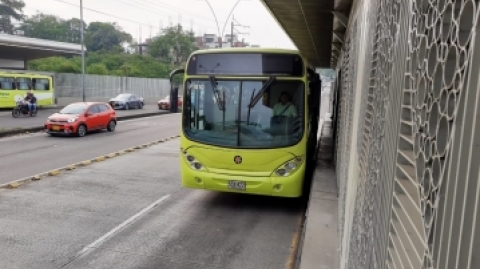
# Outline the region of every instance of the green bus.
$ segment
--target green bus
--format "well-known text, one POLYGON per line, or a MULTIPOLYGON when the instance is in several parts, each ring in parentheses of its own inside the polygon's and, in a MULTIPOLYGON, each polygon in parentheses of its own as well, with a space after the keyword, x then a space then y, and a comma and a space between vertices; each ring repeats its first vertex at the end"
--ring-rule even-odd
POLYGON ((0 108, 15 108, 17 101, 23 100, 23 99, 28 91, 32 91, 37 98, 38 106, 46 106, 55 104, 54 93, 54 80, 52 75, 36 74, 32 73, 0 70, 0 108))
POLYGON ((169 77, 173 84, 173 75, 183 73, 184 97, 182 112, 181 153, 181 178, 183 186, 189 188, 284 197, 301 197, 306 187, 305 174, 312 164, 317 137, 321 84, 319 76, 312 68, 308 67, 306 59, 296 50, 266 49, 257 48, 222 49, 200 50, 193 53, 187 61, 186 68, 173 71, 169 77))

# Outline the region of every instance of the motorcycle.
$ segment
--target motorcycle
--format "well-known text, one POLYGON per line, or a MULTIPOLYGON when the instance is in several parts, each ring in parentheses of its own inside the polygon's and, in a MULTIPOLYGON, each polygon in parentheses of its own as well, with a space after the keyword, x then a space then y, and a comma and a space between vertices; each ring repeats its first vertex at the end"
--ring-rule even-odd
MULTIPOLYGON (((23 101, 19 101, 16 103, 16 107, 12 110, 12 116, 15 118, 17 118, 22 115, 29 115, 29 112, 28 103, 23 101)), ((35 107, 35 110, 30 113, 31 118, 32 117, 35 117, 37 114, 37 110, 35 107)))

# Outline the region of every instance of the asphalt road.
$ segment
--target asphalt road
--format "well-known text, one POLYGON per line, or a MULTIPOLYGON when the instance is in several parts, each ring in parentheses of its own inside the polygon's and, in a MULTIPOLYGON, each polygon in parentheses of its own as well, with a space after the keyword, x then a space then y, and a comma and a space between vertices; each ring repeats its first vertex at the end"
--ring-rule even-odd
POLYGON ((39 133, 21 136, 0 139, 0 184, 25 177, 30 176, 96 157, 170 136, 176 135, 180 134, 181 114, 170 114, 160 116, 130 120, 119 122, 114 133, 103 131, 90 134, 82 138, 72 137, 51 137, 47 134, 39 133))
MULTIPOLYGON (((43 126, 45 122, 48 117, 61 109, 62 108, 56 109, 43 109, 39 110, 36 117, 25 116, 23 115, 18 118, 13 118, 11 115, 11 111, 0 111, 0 131, 18 128, 25 128, 30 127, 43 126)), ((153 105, 147 105, 142 109, 116 110, 118 116, 122 116, 138 114, 155 113, 161 114, 166 112, 162 110, 159 110, 157 106, 153 105)))
POLYGON ((17 269, 78 269, 150 269, 154 268, 183 269, 283 269, 291 260, 293 243, 298 236, 299 220, 305 209, 300 200, 221 193, 181 188, 179 170, 179 139, 157 145, 99 163, 25 185, 15 189, 0 189, 0 268, 17 269))

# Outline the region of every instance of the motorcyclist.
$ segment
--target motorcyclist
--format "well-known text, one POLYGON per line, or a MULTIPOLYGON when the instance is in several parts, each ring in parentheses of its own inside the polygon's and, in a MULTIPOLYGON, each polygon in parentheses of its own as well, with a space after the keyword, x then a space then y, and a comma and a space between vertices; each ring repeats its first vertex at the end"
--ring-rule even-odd
POLYGON ((29 113, 29 114, 34 111, 36 110, 37 100, 38 99, 34 96, 33 92, 29 91, 24 99, 25 103, 28 105, 29 113))

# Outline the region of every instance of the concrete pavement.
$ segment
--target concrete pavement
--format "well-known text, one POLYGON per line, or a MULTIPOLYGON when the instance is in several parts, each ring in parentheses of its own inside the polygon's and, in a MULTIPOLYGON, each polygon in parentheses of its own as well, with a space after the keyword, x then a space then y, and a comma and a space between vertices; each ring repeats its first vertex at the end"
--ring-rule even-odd
POLYGON ((47 134, 43 133, 38 133, 0 139, 0 160, 0 184, 4 183, 51 170, 92 158, 128 148, 166 137, 180 134, 181 114, 170 114, 161 116, 137 119, 119 122, 115 131, 112 133, 105 131, 96 132, 81 138, 75 137, 51 137, 47 134))
POLYGON ((15 269, 75 268, 99 269, 106 268, 127 269, 131 268, 210 269, 250 268, 255 269, 284 268, 293 255, 291 249, 292 243, 297 236, 299 220, 305 208, 300 200, 212 192, 181 188, 179 170, 179 140, 176 139, 116 158, 62 174, 11 190, 6 189, 0 190, 1 201, 0 206, 0 263, 2 268, 15 269))
MULTIPOLYGON (((48 116, 60 110, 62 108, 50 108, 46 109, 40 109, 36 117, 22 116, 18 118, 13 118, 11 115, 11 111, 0 111, 0 132, 15 129, 21 128, 26 129, 24 128, 38 127, 43 126, 48 116)), ((147 105, 142 109, 117 110, 117 116, 120 117, 145 114, 150 116, 164 114, 170 112, 165 110, 160 110, 154 105, 147 105)))
POLYGON ((331 121, 328 114, 327 114, 322 125, 320 142, 318 150, 318 156, 317 166, 314 172, 305 223, 303 231, 304 235, 299 257, 299 269, 339 269, 339 254, 338 215, 338 190, 335 169, 332 164, 333 158, 333 142, 331 121))

